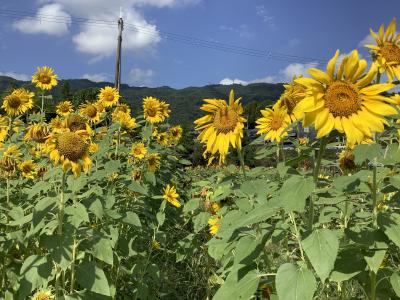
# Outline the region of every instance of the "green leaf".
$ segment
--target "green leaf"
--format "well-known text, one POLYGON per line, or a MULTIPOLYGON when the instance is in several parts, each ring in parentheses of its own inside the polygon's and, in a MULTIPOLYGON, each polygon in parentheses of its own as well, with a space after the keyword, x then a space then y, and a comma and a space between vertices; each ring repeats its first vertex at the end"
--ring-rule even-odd
POLYGON ((280 193, 280 197, 283 208, 288 212, 295 211, 300 212, 304 212, 305 205, 306 199, 310 196, 314 189, 314 185, 312 177, 305 178, 300 176, 294 176, 286 180, 281 188, 280 193))
POLYGON ((109 284, 103 270, 98 267, 94 262, 84 262, 76 267, 76 274, 77 282, 83 287, 93 292, 103 295, 110 296, 109 284))
POLYGON ((106 263, 110 265, 113 265, 113 253, 112 242, 108 239, 104 238, 100 238, 92 247, 91 254, 92 252, 93 256, 106 263))
POLYGON ((330 273, 333 269, 338 252, 339 245, 339 241, 335 233, 328 229, 316 229, 305 239, 302 242, 303 247, 305 252, 316 272, 320 278, 323 283, 328 278, 330 273))
POLYGON ((163 211, 159 211, 158 213, 157 211, 156 218, 159 225, 160 226, 162 226, 164 224, 165 218, 165 213, 163 211))
POLYGON ((62 270, 66 270, 69 266, 72 260, 73 237, 70 235, 64 233, 63 235, 50 235, 52 236, 44 235, 42 238, 42 243, 49 252, 50 258, 60 266, 62 270))
POLYGON ((77 202, 72 205, 65 208, 65 214, 69 216, 68 221, 71 224, 76 228, 78 228, 81 223, 84 222, 89 222, 89 216, 87 212, 86 208, 82 203, 78 202, 77 202))
POLYGON ((262 248, 258 246, 261 246, 259 241, 254 238, 255 237, 250 236, 246 236, 242 238, 241 238, 236 245, 235 251, 234 264, 247 264, 247 263, 251 264, 258 255, 262 248))
POLYGON ((136 181, 132 181, 128 187, 128 189, 129 189, 134 192, 144 195, 147 195, 147 189, 141 185, 137 182, 136 181))
POLYGON ((360 165, 367 160, 371 161, 375 158, 381 156, 381 146, 378 144, 362 144, 357 146, 356 146, 353 153, 354 155, 354 160, 357 165, 360 165))
POLYGON ((400 297, 400 276, 398 272, 393 272, 393 273, 390 278, 390 282, 393 288, 393 289, 398 297, 400 297))
POLYGON ((183 208, 183 212, 186 213, 196 210, 199 207, 200 203, 200 199, 198 198, 194 198, 196 199, 192 199, 185 203, 183 208))
POLYGON ((192 165, 192 163, 188 160, 184 159, 180 159, 178 162, 183 165, 189 166, 187 165, 192 165))
POLYGON ((126 216, 122 219, 122 221, 130 225, 136 226, 137 227, 141 227, 141 223, 139 218, 137 214, 133 212, 128 212, 130 211, 126 212, 126 216))
POLYGON ((332 272, 330 276, 330 280, 336 282, 343 282, 348 280, 352 278, 358 274, 364 271, 366 267, 366 263, 359 247, 355 249, 347 249, 340 252, 335 262, 334 270, 332 272))
POLYGON ((387 214, 389 213, 382 213, 378 215, 378 225, 381 230, 386 234, 387 237, 399 247, 400 247, 400 214, 393 213, 387 214))
POLYGON ((238 299, 248 300, 253 296, 257 289, 259 282, 260 278, 256 270, 252 270, 246 273, 245 273, 245 269, 239 269, 239 270, 231 272, 226 279, 226 280, 218 290, 212 299, 215 300, 238 299), (245 275, 242 275, 243 272, 245 275))
POLYGON ((314 293, 316 290, 316 281, 314 276, 312 272, 305 267, 301 267, 290 263, 285 263, 279 267, 276 277, 276 287, 279 299, 286 300, 312 300, 314 293))
POLYGON ((203 229, 203 228, 207 226, 208 222, 208 217, 209 219, 210 214, 206 212, 202 212, 193 218, 194 232, 196 233, 203 229))

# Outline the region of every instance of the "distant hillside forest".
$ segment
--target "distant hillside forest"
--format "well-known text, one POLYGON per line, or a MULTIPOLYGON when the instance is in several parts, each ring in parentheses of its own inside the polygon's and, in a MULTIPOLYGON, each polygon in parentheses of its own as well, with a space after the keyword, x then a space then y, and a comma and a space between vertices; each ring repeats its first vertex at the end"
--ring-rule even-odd
MULTIPOLYGON (((190 128, 196 118, 203 114, 199 109, 204 99, 211 98, 227 99, 230 89, 234 89, 236 97, 242 97, 242 102, 246 110, 246 117, 249 122, 249 128, 254 128, 255 119, 259 116, 259 110, 277 100, 283 91, 283 84, 279 84, 257 83, 244 86, 236 84, 234 85, 209 85, 202 87, 189 87, 182 89, 176 89, 165 86, 155 88, 141 87, 134 87, 124 84, 121 85, 121 89, 122 101, 129 104, 132 108, 134 113, 140 110, 143 97, 149 96, 153 96, 166 101, 170 103, 172 111, 170 123, 174 124, 178 123, 190 128)), ((101 82, 97 83, 84 79, 72 79, 70 80, 60 80, 58 85, 51 92, 53 99, 47 101, 47 110, 54 113, 54 107, 59 101, 66 100, 71 100, 76 107, 82 102, 95 100, 99 89, 107 85, 111 86, 114 84, 107 82, 101 82)), ((17 80, 9 77, 0 76, 0 94, 2 97, 8 93, 13 89, 19 87, 25 87, 34 92, 34 87, 30 82, 17 80)))

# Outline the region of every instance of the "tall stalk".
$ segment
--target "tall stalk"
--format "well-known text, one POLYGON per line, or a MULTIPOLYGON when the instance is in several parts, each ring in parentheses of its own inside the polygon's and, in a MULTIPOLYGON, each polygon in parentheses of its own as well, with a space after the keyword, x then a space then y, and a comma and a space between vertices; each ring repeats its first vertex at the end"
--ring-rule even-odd
POLYGON ((240 148, 237 148, 237 152, 239 159, 242 171, 244 177, 246 177, 246 172, 245 168, 243 148, 239 149, 240 148))

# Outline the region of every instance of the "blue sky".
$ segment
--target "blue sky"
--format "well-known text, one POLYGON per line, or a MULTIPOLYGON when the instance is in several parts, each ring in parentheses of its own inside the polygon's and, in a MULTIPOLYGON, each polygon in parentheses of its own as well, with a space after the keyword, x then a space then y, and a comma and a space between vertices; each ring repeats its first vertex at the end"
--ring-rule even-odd
POLYGON ((328 60, 338 48, 343 54, 358 48, 366 59, 369 53, 361 46, 368 38, 370 28, 377 30, 381 23, 388 24, 393 17, 399 17, 400 0, 374 1, 370 0, 300 1, 290 0, 87 0, 16 0, 0 2, 0 74, 6 74, 26 80, 35 70, 36 66, 48 65, 54 68, 60 78, 87 78, 95 81, 112 80, 115 66, 116 27, 103 24, 117 20, 121 5, 127 26, 124 32, 123 49, 122 82, 137 86, 161 86, 166 85, 178 88, 190 86, 201 86, 212 83, 230 83, 233 79, 244 84, 251 82, 280 82, 289 80, 293 75, 305 73, 306 69, 311 66, 324 67, 320 60, 328 60), (275 55, 260 57, 230 53, 173 41, 164 37, 163 32, 175 33, 214 42, 259 50, 266 54, 270 52, 275 55), (37 17, 26 18, 20 13, 10 12, 10 10, 28 13, 37 17), (87 19, 100 21, 87 25, 87 19), (307 58, 293 58, 286 55, 302 56, 307 58))

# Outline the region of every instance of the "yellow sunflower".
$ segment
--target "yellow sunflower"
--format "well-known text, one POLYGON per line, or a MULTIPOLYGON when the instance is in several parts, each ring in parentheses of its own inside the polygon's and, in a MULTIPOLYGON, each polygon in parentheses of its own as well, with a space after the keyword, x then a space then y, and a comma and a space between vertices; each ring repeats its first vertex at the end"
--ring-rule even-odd
POLYGON ((285 107, 274 107, 274 109, 265 108, 267 109, 261 111, 262 117, 256 120, 258 130, 257 134, 266 134, 264 139, 270 139, 271 141, 275 141, 280 142, 283 138, 287 136, 287 129, 290 123, 290 118, 285 107))
POLYGON ((54 300, 55 298, 51 291, 45 290, 38 290, 31 298, 31 300, 54 300))
POLYGON ((11 94, 4 97, 2 107, 6 112, 8 115, 13 116, 19 115, 24 113, 28 110, 33 107, 33 101, 34 93, 28 91, 23 88, 19 88, 19 89, 14 90, 11 94))
POLYGON ((32 83, 36 85, 36 87, 37 87, 43 90, 49 90, 56 86, 58 82, 57 81, 57 76, 54 72, 53 69, 47 66, 43 66, 45 67, 38 67, 36 72, 32 77, 32 83))
POLYGON ((85 130, 86 131, 90 134, 92 133, 91 127, 90 126, 83 117, 77 114, 70 114, 64 121, 63 127, 68 129, 73 132, 81 130, 85 130))
POLYGON ((16 133, 20 133, 24 128, 25 130, 25 123, 20 119, 15 119, 12 123, 12 130, 16 133))
POLYGON ((179 125, 172 127, 169 130, 169 134, 171 139, 176 142, 180 140, 182 136, 183 130, 181 126, 179 125))
POLYGON ((100 90, 100 92, 98 96, 99 100, 104 106, 105 107, 110 107, 118 103, 120 97, 119 93, 117 89, 109 86, 106 86, 100 90))
POLYGON ((347 56, 343 60, 335 75, 335 69, 336 61, 339 55, 339 50, 337 50, 334 56, 328 63, 326 72, 315 68, 308 69, 308 73, 314 78, 299 78, 295 81, 306 86, 308 95, 298 104, 305 113, 303 125, 307 127, 314 123, 317 132, 317 139, 327 135, 334 129, 346 135, 348 144, 353 145, 361 143, 366 136, 372 136, 372 132, 382 132, 386 123, 385 116, 397 114, 397 110, 387 103, 392 100, 379 94, 394 88, 393 84, 370 84, 377 73, 376 63, 372 65, 368 72, 364 75, 367 65, 365 60, 360 60, 357 50, 354 50, 347 56))
POLYGON ((290 117, 291 121, 294 122, 297 120, 301 120, 304 116, 304 112, 300 110, 297 105, 301 100, 305 98, 306 94, 306 90, 304 86, 294 81, 297 78, 295 77, 291 83, 284 86, 285 90, 278 100, 274 106, 274 108, 286 108, 287 113, 290 117))
POLYGON ((60 132, 64 130, 64 121, 58 116, 54 117, 56 118, 51 119, 49 123, 49 128, 50 126, 51 131, 56 132, 60 132))
POLYGON ((219 222, 221 218, 218 216, 212 216, 208 219, 209 231, 211 235, 216 235, 219 230, 220 226, 220 224, 219 222))
POLYGON ((112 118, 113 122, 120 123, 121 127, 124 128, 128 129, 132 129, 136 127, 136 119, 131 117, 129 114, 122 111, 117 111, 115 114, 115 112, 112 114, 112 118))
POLYGON ((339 153, 339 160, 338 158, 339 165, 342 171, 351 171, 355 169, 356 167, 354 160, 354 158, 353 151, 350 149, 346 149, 339 153))
POLYGON ((46 139, 46 138, 49 134, 49 132, 47 124, 43 123, 39 123, 37 124, 33 124, 29 125, 27 129, 27 133, 25 134, 24 141, 31 141, 31 140, 39 143, 43 143, 46 139))
POLYGON ((143 159, 147 153, 147 149, 144 144, 145 143, 136 143, 134 144, 133 144, 131 149, 131 153, 130 153, 134 158, 143 159))
POLYGON ((365 47, 370 48, 374 59, 377 64, 378 64, 380 73, 387 72, 387 75, 390 82, 394 81, 395 76, 400 81, 400 34, 396 34, 396 19, 394 18, 391 22, 387 28, 385 34, 385 29, 383 23, 380 27, 378 32, 376 33, 370 28, 370 33, 372 37, 376 39, 376 45, 365 45, 365 47))
POLYGON ((22 174, 22 176, 28 179, 35 179, 36 175, 37 175, 36 168, 37 167, 33 160, 25 160, 19 164, 19 168, 22 174))
POLYGON ((241 141, 243 134, 244 123, 246 119, 242 117, 243 112, 243 108, 240 102, 241 98, 235 99, 233 90, 231 90, 229 97, 229 104, 227 104, 225 100, 215 99, 203 99, 206 103, 201 106, 201 110, 211 113, 198 119, 194 122, 196 126, 195 130, 202 130, 197 139, 202 143, 206 145, 206 150, 203 152, 205 157, 209 152, 213 157, 218 151, 220 156, 219 162, 220 164, 225 161, 225 157, 228 153, 230 144, 234 148, 241 149, 241 141))
POLYGON ((158 167, 160 164, 161 157, 159 153, 151 153, 147 158, 147 165, 148 171, 153 172, 155 172, 158 167))
POLYGON ((73 104, 69 101, 62 101, 61 103, 60 101, 56 107, 56 113, 60 116, 67 116, 71 113, 73 112, 73 104))
POLYGON ((175 187, 168 184, 163 190, 164 193, 163 198, 174 206, 179 208, 181 205, 181 203, 177 200, 179 199, 179 195, 177 192, 175 187))
POLYGON ((92 123, 96 123, 100 121, 101 114, 104 109, 103 105, 99 102, 94 103, 90 102, 86 102, 86 103, 81 104, 79 108, 79 113, 85 117, 92 123))
POLYGON ((9 119, 7 117, 3 116, 0 115, 0 143, 4 142, 8 134, 9 130, 9 119))
POLYGON ((147 121, 151 123, 158 123, 163 121, 164 117, 161 110, 161 105, 159 100, 155 98, 151 97, 145 97, 143 100, 143 106, 144 116, 146 120, 147 121))
POLYGON ((169 117, 171 111, 169 107, 171 105, 169 104, 164 101, 160 101, 160 112, 162 116, 163 120, 164 120, 169 117))
POLYGON ((129 106, 130 105, 124 104, 126 103, 121 103, 114 109, 114 113, 121 111, 128 114, 131 114, 131 110, 129 106))
POLYGON ((170 135, 166 132, 162 132, 160 133, 159 133, 157 137, 157 141, 160 145, 165 146, 166 146, 166 147, 170 145, 170 135))
POLYGON ((82 169, 86 172, 88 172, 91 166, 91 160, 89 154, 90 139, 86 130, 78 130, 74 132, 68 131, 58 133, 54 133, 49 136, 45 143, 45 150, 49 157, 53 162, 55 166, 61 164, 64 173, 71 169, 75 177, 79 177, 82 169))

